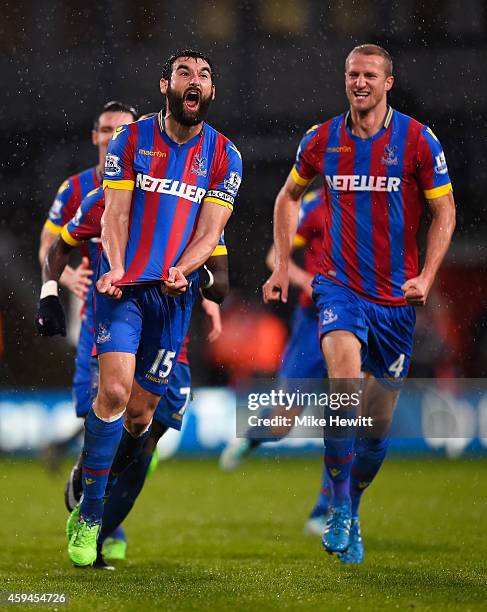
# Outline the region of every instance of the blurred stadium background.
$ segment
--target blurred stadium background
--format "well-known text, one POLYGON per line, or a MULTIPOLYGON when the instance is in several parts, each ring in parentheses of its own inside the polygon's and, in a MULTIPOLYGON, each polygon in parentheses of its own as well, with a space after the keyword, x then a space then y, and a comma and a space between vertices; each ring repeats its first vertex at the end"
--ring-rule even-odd
POLYGON ((462 402, 455 401, 454 386, 445 382, 441 405, 452 425, 450 438, 434 437, 434 406, 419 393, 397 413, 412 426, 410 440, 394 442, 396 456, 387 462, 364 507, 368 562, 355 573, 332 563, 316 543, 302 538, 301 529, 315 495, 319 477, 321 440, 286 440, 267 452, 295 453, 290 461, 254 461, 241 473, 219 475, 214 458, 194 460, 196 456, 218 452, 235 431, 233 384, 239 379, 271 376, 277 367, 293 304, 265 308, 259 290, 267 274, 264 259, 272 238, 273 200, 290 168, 300 136, 310 125, 344 110, 343 65, 346 54, 356 44, 373 41, 386 47, 394 57, 396 81, 391 98, 392 105, 431 126, 444 145, 458 205, 458 229, 427 309, 419 310, 412 376, 449 379, 487 377, 487 120, 487 6, 484 0, 334 0, 146 0, 139 2, 108 0, 19 0, 1 3, 0 38, 1 105, 0 266, 0 475, 5 502, 0 510, 0 583, 9 588, 44 591, 68 590, 74 610, 92 609, 107 609, 107 598, 120 609, 229 609, 305 609, 371 609, 386 606, 434 610, 485 609, 485 453, 487 449, 487 394, 478 393, 462 402), (132 548, 127 569, 105 579, 106 590, 98 589, 93 574, 69 572, 64 552, 62 490, 69 463, 56 478, 45 474, 34 457, 48 443, 76 429, 70 394, 75 347, 76 304, 70 304, 71 335, 67 338, 41 339, 35 335, 33 321, 41 283, 37 254, 40 231, 57 188, 64 178, 96 163, 97 153, 90 140, 91 123, 106 101, 116 99, 136 105, 145 114, 161 107, 158 83, 164 59, 176 48, 196 47, 212 56, 217 70, 217 96, 208 120, 236 143, 244 158, 244 182, 226 235, 230 256, 232 293, 223 306, 224 336, 216 347, 207 345, 202 314, 196 309, 190 347, 195 393, 182 436, 167 434, 162 441, 162 457, 186 453, 189 457, 163 463, 127 524, 132 548))
MULTIPOLYGON (((222 395, 237 378, 272 375, 278 363, 292 306, 263 308, 259 289, 267 274, 264 259, 272 237, 271 221, 274 198, 289 169, 301 134, 314 122, 342 111, 347 106, 343 91, 343 60, 350 47, 367 40, 384 45, 394 56, 396 81, 391 98, 392 105, 430 125, 444 144, 458 204, 458 229, 428 308, 419 312, 413 376, 484 377, 487 372, 486 194, 487 190, 487 86, 484 75, 487 56, 487 9, 483 0, 428 2, 417 0, 320 2, 309 0, 225 0, 168 2, 151 0, 142 3, 99 1, 51 1, 4 3, 0 32, 2 91, 0 150, 2 169, 0 220, 0 368, 1 405, 0 444, 5 450, 34 444, 32 436, 56 437, 56 427, 48 428, 41 412, 35 417, 34 403, 66 409, 73 366, 75 330, 68 339, 40 339, 34 334, 33 319, 40 283, 37 255, 39 234, 58 185, 65 177, 96 162, 96 150, 90 143, 92 120, 107 100, 119 99, 136 105, 141 112, 157 111, 162 106, 158 85, 163 60, 176 48, 195 47, 211 54, 217 68, 217 95, 209 121, 235 141, 243 154, 245 175, 238 206, 226 233, 230 254, 232 293, 222 308, 226 332, 216 347, 206 344, 201 312, 195 312, 190 352, 195 387, 218 386, 222 395), (26 435, 15 446, 8 424, 16 406, 26 435)), ((71 305, 71 320, 75 328, 77 305, 71 305)), ((216 395, 207 404, 219 403, 216 395)))

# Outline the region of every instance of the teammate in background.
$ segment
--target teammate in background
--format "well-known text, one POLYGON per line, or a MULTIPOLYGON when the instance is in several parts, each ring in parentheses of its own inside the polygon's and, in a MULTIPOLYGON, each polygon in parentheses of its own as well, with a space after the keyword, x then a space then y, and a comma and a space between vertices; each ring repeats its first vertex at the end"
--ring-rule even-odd
MULTIPOLYGON (((117 127, 137 119, 137 111, 131 106, 115 100, 105 104, 95 119, 92 131, 92 142, 98 149, 98 161, 97 165, 70 177, 61 184, 43 227, 40 238, 39 261, 42 269, 49 248, 60 233, 63 227, 75 214, 85 196, 94 189, 101 186, 104 164, 108 143, 117 127)), ((81 264, 74 270, 67 264, 59 282, 84 301, 82 313, 82 323, 78 342, 73 381, 73 397, 77 417, 84 418, 91 406, 92 386, 90 362, 93 334, 92 285, 93 263, 98 258, 98 243, 90 242, 83 246, 81 264)), ((82 427, 67 439, 50 445, 45 451, 50 464, 55 468, 70 445, 82 432, 82 427)), ((62 335, 66 333, 63 328, 62 335)))
MULTIPOLYGON (((291 283, 300 289, 299 303, 294 312, 292 319, 291 333, 286 346, 278 374, 278 380, 293 379, 324 378, 326 374, 319 343, 318 322, 317 310, 311 298, 312 289, 311 284, 314 275, 318 270, 324 234, 324 226, 326 193, 324 189, 312 191, 303 196, 300 209, 298 228, 293 240, 293 250, 304 247, 304 268, 299 267, 291 258, 289 262, 289 278, 291 283)), ((226 471, 235 469, 247 455, 266 441, 277 441, 286 435, 289 431, 276 431, 263 427, 254 427, 248 429, 246 437, 233 439, 223 451, 220 460, 220 467, 226 471)), ((324 468, 318 499, 305 525, 305 532, 322 535, 324 531, 330 491, 327 472, 324 468)), ((267 266, 272 270, 274 266, 275 247, 271 247, 266 259, 267 266)), ((276 412, 270 411, 269 418, 280 412, 277 408, 276 412)))
POLYGON ((455 206, 445 157, 438 139, 428 127, 388 106, 387 93, 393 85, 392 62, 389 53, 377 45, 367 44, 353 48, 345 61, 345 86, 350 111, 311 128, 301 141, 294 166, 276 200, 274 218, 275 270, 263 287, 264 302, 287 300, 288 288, 289 237, 296 226, 301 195, 316 174, 323 175, 330 195, 325 222, 326 232, 320 269, 313 282, 314 298, 320 313, 321 345, 329 376, 337 392, 355 388, 362 368, 371 375, 363 385, 362 410, 374 416, 374 437, 353 438, 328 436, 325 441, 325 462, 330 477, 332 496, 323 543, 326 551, 339 553, 344 562, 360 563, 364 555, 358 513, 361 495, 380 469, 388 447, 388 431, 401 384, 408 372, 415 319, 414 306, 424 305, 440 265, 448 249, 455 224, 455 206), (424 265, 419 274, 416 236, 425 198, 432 213, 424 265))
POLYGON ((212 253, 230 216, 241 180, 241 157, 234 145, 203 121, 216 92, 210 60, 198 52, 184 51, 166 61, 160 85, 167 104, 165 113, 117 129, 108 147, 105 168, 105 211, 103 216, 101 273, 95 294, 96 344, 100 370, 98 395, 85 420, 85 437, 83 451, 83 498, 68 549, 69 558, 77 566, 90 566, 97 557, 97 540, 103 512, 103 500, 110 470, 117 450, 130 462, 139 455, 147 438, 153 412, 167 388, 168 378, 180 352, 190 319, 192 306, 198 290, 198 269, 212 253))
MULTIPOLYGON (((121 523, 130 511, 143 486, 157 443, 168 428, 180 430, 185 411, 189 403, 191 391, 191 376, 187 354, 187 337, 169 380, 168 391, 161 399, 156 409, 149 436, 139 458, 122 473, 117 474, 117 463, 124 462, 124 457, 115 458, 109 480, 111 493, 104 507, 103 528, 99 542, 98 567, 107 567, 105 560, 125 559, 127 546, 125 534, 121 528, 121 523)), ((105 206, 103 191, 101 187, 92 191, 83 201, 75 216, 65 225, 48 252, 43 268, 43 282, 58 283, 72 250, 101 236, 101 220, 105 206)), ((217 246, 201 272, 202 282, 203 308, 212 322, 211 338, 215 339, 222 330, 218 304, 222 302, 229 290, 227 249, 222 236, 217 246)), ((61 302, 57 296, 49 296, 41 301, 36 321, 41 335, 53 335, 65 329, 65 318, 61 302)), ((66 488, 68 509, 73 510, 81 498, 81 455, 72 471, 66 488)), ((68 526, 68 532, 72 529, 73 519, 68 526)), ((97 371, 95 357, 93 367, 97 371)))

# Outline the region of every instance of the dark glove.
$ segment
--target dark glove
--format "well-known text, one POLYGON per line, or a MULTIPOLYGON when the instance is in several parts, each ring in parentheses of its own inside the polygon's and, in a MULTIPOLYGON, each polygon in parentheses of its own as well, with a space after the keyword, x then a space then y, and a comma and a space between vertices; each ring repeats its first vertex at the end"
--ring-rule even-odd
POLYGON ((38 333, 42 336, 52 336, 58 334, 66 337, 66 325, 64 311, 58 296, 50 295, 40 300, 35 321, 38 333))

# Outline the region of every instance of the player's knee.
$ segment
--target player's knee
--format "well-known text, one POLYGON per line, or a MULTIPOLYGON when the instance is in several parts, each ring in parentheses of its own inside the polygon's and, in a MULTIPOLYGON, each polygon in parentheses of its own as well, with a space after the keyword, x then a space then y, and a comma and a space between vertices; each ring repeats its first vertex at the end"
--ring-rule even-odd
POLYGON ((137 437, 141 435, 147 431, 151 424, 153 415, 151 411, 146 411, 135 414, 134 413, 130 414, 127 408, 127 412, 125 414, 124 424, 125 428, 129 431, 132 436, 137 437))
POLYGON ((130 389, 123 382, 114 380, 99 388, 98 400, 101 404, 112 411, 120 411, 126 408, 130 395, 130 389))

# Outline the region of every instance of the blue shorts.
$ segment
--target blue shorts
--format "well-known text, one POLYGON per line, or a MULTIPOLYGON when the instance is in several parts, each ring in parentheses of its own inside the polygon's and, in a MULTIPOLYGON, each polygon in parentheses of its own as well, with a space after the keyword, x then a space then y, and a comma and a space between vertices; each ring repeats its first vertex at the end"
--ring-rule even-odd
POLYGON ((177 362, 170 377, 169 383, 166 394, 162 396, 156 408, 154 415, 154 420, 172 429, 181 430, 184 414, 191 398, 191 374, 189 364, 177 362))
POLYGON ((162 294, 159 285, 139 285, 124 287, 122 298, 117 301, 95 291, 95 335, 96 351, 98 355, 109 352, 131 353, 136 355, 135 379, 142 388, 157 395, 163 395, 167 390, 170 373, 175 365, 189 326, 193 304, 198 293, 198 273, 192 273, 188 278, 189 285, 185 293, 177 297, 172 297, 162 294))
POLYGON ((386 386, 397 388, 408 373, 413 345, 413 336, 416 317, 415 307, 409 306, 390 306, 380 305, 363 298, 348 288, 317 273, 313 282, 313 297, 320 314, 319 321, 320 337, 333 330, 348 330, 355 334, 362 344, 362 369, 383 381, 386 386))
POLYGON ((286 346, 278 374, 279 379, 300 378, 323 378, 327 375, 319 341, 318 318, 317 308, 313 305, 307 308, 300 306, 295 309, 292 320, 291 333, 286 346))
POLYGON ((91 355, 93 347, 93 331, 92 327, 84 322, 82 322, 78 342, 75 363, 75 368, 72 387, 73 400, 77 417, 85 417, 92 405, 92 392, 93 382, 91 364, 91 355))

